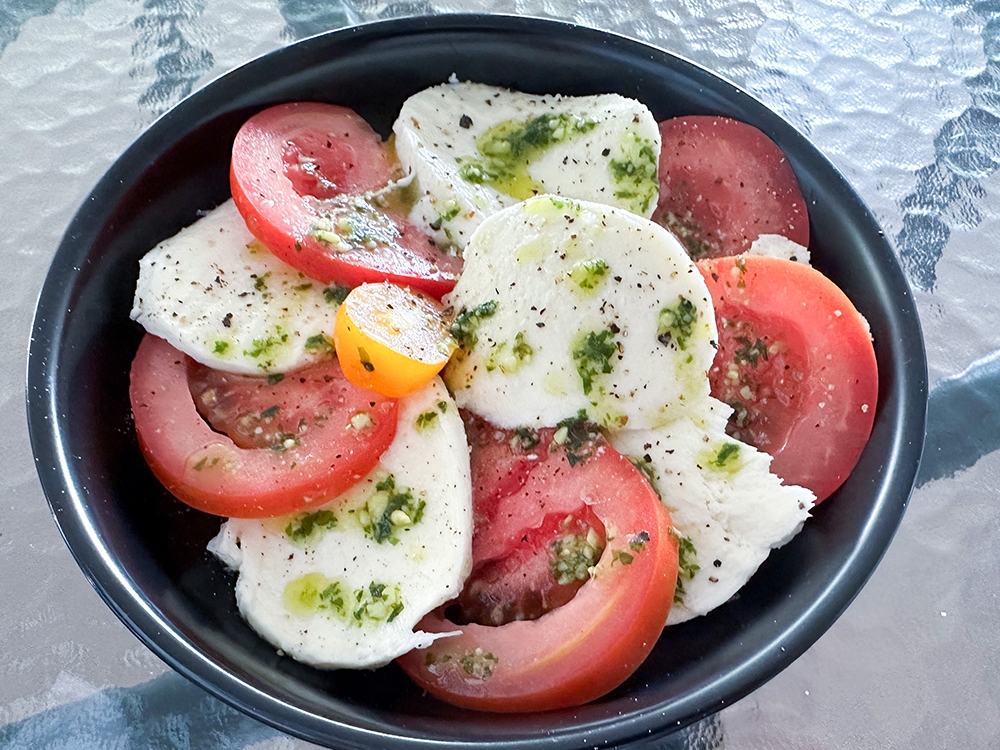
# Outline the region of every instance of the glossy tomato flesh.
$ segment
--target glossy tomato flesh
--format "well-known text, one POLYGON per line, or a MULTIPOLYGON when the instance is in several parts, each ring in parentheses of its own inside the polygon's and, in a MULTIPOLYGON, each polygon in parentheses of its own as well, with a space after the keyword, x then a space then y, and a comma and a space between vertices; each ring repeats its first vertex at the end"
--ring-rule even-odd
POLYGON ((822 501, 841 485, 857 462, 872 430, 878 393, 877 365, 867 322, 839 288, 819 272, 800 263, 762 256, 738 256, 697 262, 712 295, 719 333, 719 347, 709 374, 712 395, 735 408, 726 431, 774 457, 770 469, 787 483, 807 487, 822 501))
POLYGON ((338 496, 362 478, 373 468, 396 434, 397 402, 357 388, 347 381, 334 358, 280 378, 225 374, 197 364, 163 340, 147 334, 139 346, 131 371, 130 397, 139 444, 154 474, 167 489, 184 502, 207 513, 232 517, 269 517, 295 512, 338 496))
POLYGON ((809 244, 809 224, 806 204, 791 166, 777 145, 755 127, 732 119, 713 116, 685 116, 664 121, 660 125, 662 146, 659 165, 660 195, 653 219, 672 230, 695 259, 735 255, 749 250, 753 241, 763 234, 781 235, 803 246, 809 244))
POLYGON ((240 130, 233 145, 230 180, 234 201, 251 232, 278 257, 317 281, 353 286, 368 282, 388 281, 422 290, 438 298, 453 287, 461 268, 461 259, 445 254, 400 215, 392 215, 361 195, 387 186, 395 170, 381 139, 359 115, 344 107, 320 103, 300 102, 274 106, 251 117, 240 130))
MULTIPOLYGON (((495 601, 509 610, 504 615, 525 616, 498 626, 476 622, 456 623, 448 614, 461 615, 463 600, 429 614, 417 627, 430 632, 459 631, 459 635, 438 640, 428 649, 412 651, 399 659, 401 666, 419 685, 445 701, 461 706, 490 711, 541 711, 581 704, 604 695, 629 677, 654 647, 671 606, 677 576, 678 546, 667 511, 648 483, 629 461, 599 438, 579 454, 573 440, 554 444, 552 429, 538 431, 536 445, 527 447, 513 431, 491 429, 471 436, 475 527, 473 546, 474 570, 469 583, 482 586, 487 595, 472 597, 480 603, 495 601), (578 542, 592 528, 600 551, 595 564, 564 603, 547 602, 541 615, 532 599, 537 593, 560 594, 543 576, 557 576, 550 552, 553 541, 578 542), (484 451, 495 459, 493 467, 476 454, 484 451)), ((488 621, 492 615, 489 606, 480 606, 488 621)))

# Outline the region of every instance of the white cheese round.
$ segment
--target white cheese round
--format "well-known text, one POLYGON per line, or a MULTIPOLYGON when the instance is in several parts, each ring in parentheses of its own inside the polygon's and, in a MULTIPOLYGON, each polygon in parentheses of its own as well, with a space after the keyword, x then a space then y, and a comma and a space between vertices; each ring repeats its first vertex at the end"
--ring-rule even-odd
POLYGON ((399 423, 394 441, 371 474, 344 495, 310 512, 277 519, 229 519, 208 548, 239 574, 235 591, 238 609, 253 629, 277 648, 296 659, 321 668, 362 668, 379 666, 414 648, 425 647, 442 635, 412 630, 419 620, 431 610, 458 595, 471 567, 472 519, 468 445, 459 412, 440 380, 400 402, 399 423), (385 502, 394 494, 408 498, 394 512, 385 502), (336 516, 335 526, 328 516, 316 514, 325 510, 336 516))
POLYGON ((458 403, 501 427, 553 426, 584 411, 590 420, 610 428, 649 428, 668 423, 687 413, 689 406, 709 397, 708 371, 715 354, 716 325, 710 296, 700 273, 674 236, 662 227, 625 210, 542 195, 501 211, 482 223, 466 250, 464 272, 453 292, 444 299, 458 313, 457 327, 474 329, 445 371, 445 378, 458 403), (484 307, 496 306, 491 315, 483 315, 484 307))
POLYGON ((302 367, 332 351, 332 337, 340 290, 313 281, 270 253, 252 236, 231 199, 151 250, 140 260, 140 271, 131 316, 149 332, 164 339, 202 364, 229 372, 259 374, 282 372, 302 367))
POLYGON ((412 222, 432 234, 439 245, 464 248, 477 227, 487 216, 534 194, 548 193, 617 206, 650 217, 656 206, 659 186, 657 175, 660 147, 659 129, 650 111, 640 102, 613 94, 577 97, 527 94, 475 83, 454 83, 429 88, 407 99, 394 125, 396 151, 405 170, 415 174, 419 198, 410 215, 412 222), (511 143, 525 144, 520 160, 527 168, 511 179, 483 179, 491 166, 509 167, 514 162, 498 151, 511 143), (506 143, 495 137, 499 126, 510 139, 506 143))
POLYGON ((667 620, 668 626, 705 614, 729 600, 750 578, 773 549, 784 545, 800 530, 814 503, 814 493, 802 487, 781 485, 781 480, 769 471, 771 456, 731 439, 724 431, 731 407, 710 397, 689 416, 655 430, 625 430, 610 434, 613 447, 629 457, 649 475, 670 513, 674 527, 682 539, 680 589, 667 620))

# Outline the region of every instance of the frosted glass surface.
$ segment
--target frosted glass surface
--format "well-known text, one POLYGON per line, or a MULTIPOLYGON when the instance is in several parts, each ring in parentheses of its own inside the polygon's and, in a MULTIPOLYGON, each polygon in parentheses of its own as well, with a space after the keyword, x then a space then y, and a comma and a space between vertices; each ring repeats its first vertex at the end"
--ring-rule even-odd
POLYGON ((996 489, 1000 475, 1000 123, 1000 3, 963 0, 834 1, 744 0, 473 2, 464 3, 294 0, 6 0, 0 4, 0 310, 0 411, 2 415, 0 493, 0 731, 1 748, 245 748, 279 750, 310 747, 232 710, 172 672, 125 629, 85 580, 59 536, 35 475, 24 413, 24 373, 32 312, 46 269, 72 213, 111 163, 147 125, 181 98, 237 64, 310 34, 361 21, 451 11, 496 11, 564 19, 621 33, 684 55, 739 83, 799 128, 840 168, 873 210, 898 252, 917 299, 926 339, 932 388, 926 458, 909 508, 890 550, 865 589, 830 631, 794 664, 755 693, 654 747, 706 749, 995 747, 1000 733, 1000 510, 996 489))

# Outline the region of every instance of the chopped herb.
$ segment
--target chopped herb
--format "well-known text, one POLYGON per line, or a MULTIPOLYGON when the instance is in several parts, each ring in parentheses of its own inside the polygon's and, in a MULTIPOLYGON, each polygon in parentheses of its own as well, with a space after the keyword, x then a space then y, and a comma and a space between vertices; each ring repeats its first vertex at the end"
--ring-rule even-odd
POLYGON ((518 448, 525 450, 529 450, 537 446, 540 440, 538 432, 528 427, 517 427, 514 432, 510 442, 512 449, 516 450, 518 448))
POLYGON ((757 338, 755 342, 751 343, 748 337, 740 336, 735 338, 742 346, 734 352, 734 359, 737 363, 750 365, 752 367, 757 367, 759 358, 766 362, 768 359, 768 351, 767 346, 761 338, 757 338))
POLYGON ((458 314, 450 327, 450 333, 459 346, 470 352, 478 342, 478 328, 481 321, 495 314, 499 303, 495 300, 490 300, 470 309, 464 310, 458 314))
POLYGON ((642 530, 629 538, 629 547, 634 552, 639 553, 645 550, 645 546, 650 540, 650 535, 647 531, 642 530))
POLYGON ((674 603, 682 603, 685 592, 683 580, 692 580, 700 569, 697 560, 697 552, 691 539, 686 536, 681 536, 675 529, 670 530, 679 541, 678 552, 679 557, 677 582, 674 597, 674 603))
POLYGON ((460 214, 461 208, 455 199, 450 199, 444 203, 446 210, 442 213, 433 221, 429 225, 432 230, 436 231, 440 230, 444 222, 450 221, 460 214))
POLYGON ((737 443, 727 442, 719 449, 716 457, 712 463, 717 467, 722 468, 739 456, 740 447, 737 443))
POLYGON ((553 443, 565 449, 570 467, 582 463, 593 454, 593 442, 602 436, 594 424, 587 420, 587 415, 585 409, 580 409, 576 416, 565 419, 557 423, 557 429, 553 436, 553 443))
POLYGON ((530 361, 535 351, 525 340, 525 332, 518 332, 515 336, 513 343, 508 347, 508 342, 503 342, 497 346, 486 362, 485 366, 487 371, 492 371, 498 367, 503 374, 512 374, 520 370, 522 366, 530 361))
POLYGON ((215 341, 213 352, 215 354, 223 354, 227 351, 229 347, 229 343, 225 341, 215 341))
POLYGON ((598 286, 609 269, 609 265, 603 260, 599 258, 592 258, 575 263, 569 272, 569 276, 579 289, 584 290, 593 290, 598 286))
POLYGON ((612 564, 618 562, 624 565, 630 565, 634 560, 634 555, 624 550, 615 550, 612 554, 612 564))
POLYGON ((335 285, 325 288, 323 291, 325 301, 330 304, 339 305, 343 303, 350 292, 352 288, 345 286, 335 285))
POLYGON ((269 385, 275 385, 281 382, 285 377, 283 373, 272 373, 267 376, 267 381, 269 385))
POLYGON ((261 412, 260 417, 263 420, 271 419, 277 415, 279 411, 279 405, 274 405, 269 407, 261 412))
POLYGON ((442 414, 447 413, 448 404, 446 401, 442 400, 437 402, 437 407, 442 414))
POLYGON ((438 413, 434 411, 428 411, 418 415, 415 422, 417 428, 423 430, 431 426, 436 420, 438 413))
POLYGON ((692 336, 694 324, 697 320, 697 307, 689 300, 680 295, 678 304, 672 307, 664 307, 659 314, 657 331, 659 342, 666 346, 673 344, 680 350, 685 350, 688 339, 692 336))
POLYGON ((270 272, 267 272, 261 276, 252 275, 253 278, 255 278, 254 286, 255 290, 260 291, 267 291, 266 280, 271 276, 270 272))
POLYGON ((312 537, 315 533, 333 528, 339 523, 333 512, 327 509, 323 509, 310 513, 296 515, 285 528, 285 535, 294 542, 302 542, 312 537))
POLYGON ((390 474, 375 485, 378 495, 367 502, 359 517, 366 535, 378 543, 387 541, 394 545, 400 541, 396 535, 397 530, 411 527, 421 521, 426 501, 415 499, 411 489, 397 489, 394 476, 390 474))
POLYGON ((611 359, 618 350, 614 339, 615 333, 609 329, 599 332, 595 331, 589 332, 582 337, 577 337, 578 344, 572 349, 572 356, 576 363, 576 367, 581 379, 584 395, 588 394, 592 391, 594 378, 601 374, 607 374, 613 372, 613 365, 611 359))
POLYGON ((334 347, 333 342, 328 339, 323 333, 319 333, 312 336, 308 337, 303 347, 308 350, 314 350, 333 351, 334 347))
POLYGON ((306 291, 312 288, 312 283, 302 283, 304 284, 297 285, 293 287, 293 290, 298 291, 306 291))

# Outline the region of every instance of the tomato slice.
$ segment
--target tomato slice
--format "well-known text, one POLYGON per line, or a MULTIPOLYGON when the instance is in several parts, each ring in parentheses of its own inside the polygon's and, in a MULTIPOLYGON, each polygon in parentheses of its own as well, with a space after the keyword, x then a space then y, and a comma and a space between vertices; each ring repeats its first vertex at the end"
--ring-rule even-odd
POLYGON ((760 234, 779 234, 803 246, 809 244, 809 224, 806 204, 791 166, 777 145, 755 127, 732 119, 713 116, 685 116, 664 121, 660 125, 662 145, 659 165, 660 195, 653 219, 670 229, 679 237, 694 259, 734 255, 747 251, 760 234))
POLYGON ((577 705, 597 698, 624 682, 652 650, 670 611, 677 574, 678 544, 666 509, 639 471, 601 439, 579 441, 579 424, 564 430, 539 430, 536 444, 527 432, 488 429, 472 436, 473 498, 477 521, 473 542, 474 570, 458 602, 431 613, 417 626, 426 631, 460 633, 399 658, 400 666, 422 687, 445 701, 461 706, 490 711, 537 711, 577 705), (497 458, 498 466, 490 469, 477 453, 497 458), (560 578, 566 570, 583 572, 581 578, 560 578), (596 554, 596 563, 586 572, 591 553, 596 554))
POLYGON ((253 116, 241 128, 234 141, 230 177, 233 198, 250 231, 277 256, 317 281, 355 286, 367 282, 387 281, 419 289, 439 298, 453 287, 461 268, 461 259, 445 254, 402 217, 391 215, 361 195, 386 186, 395 171, 380 136, 357 114, 346 108, 330 104, 299 102, 274 106, 253 116))
POLYGON ((831 495, 844 481, 857 462, 872 430, 878 391, 877 364, 867 322, 839 288, 819 272, 800 263, 763 256, 739 256, 698 261, 698 265, 712 294, 719 332, 719 347, 709 374, 712 395, 735 408, 726 432, 774 457, 770 470, 786 482, 813 490, 819 502, 831 495))
POLYGON ((141 342, 131 369, 130 399, 140 446, 154 474, 167 489, 184 502, 207 513, 233 517, 269 517, 295 512, 339 495, 367 474, 391 442, 396 432, 396 402, 350 385, 333 358, 288 375, 280 379, 220 373, 198 365, 165 341, 147 334, 141 342))

